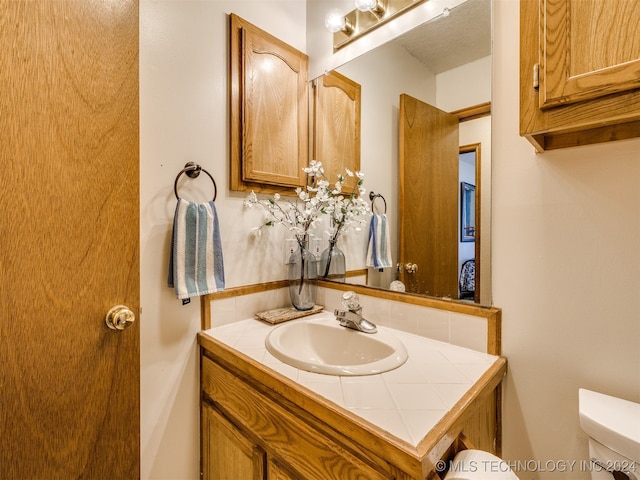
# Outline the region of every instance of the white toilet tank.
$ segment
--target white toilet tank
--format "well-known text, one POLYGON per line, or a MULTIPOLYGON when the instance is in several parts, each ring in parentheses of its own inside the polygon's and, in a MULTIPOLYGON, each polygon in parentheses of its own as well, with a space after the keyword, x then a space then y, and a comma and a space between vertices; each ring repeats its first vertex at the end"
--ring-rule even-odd
POLYGON ((589 436, 589 453, 591 461, 591 479, 596 480, 626 479, 640 480, 640 404, 584 389, 579 389, 579 412, 580 424, 585 433, 589 436), (619 472, 614 476, 613 471, 619 472))

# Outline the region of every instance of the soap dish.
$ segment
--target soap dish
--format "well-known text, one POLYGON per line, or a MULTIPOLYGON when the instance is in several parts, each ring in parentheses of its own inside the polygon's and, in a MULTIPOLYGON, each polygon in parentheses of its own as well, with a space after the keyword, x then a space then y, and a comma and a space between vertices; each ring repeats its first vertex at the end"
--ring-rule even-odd
POLYGON ((255 317, 270 324, 276 324, 318 313, 324 310, 324 307, 319 305, 315 305, 309 310, 303 311, 295 309, 294 307, 286 307, 260 312, 255 314, 255 317))

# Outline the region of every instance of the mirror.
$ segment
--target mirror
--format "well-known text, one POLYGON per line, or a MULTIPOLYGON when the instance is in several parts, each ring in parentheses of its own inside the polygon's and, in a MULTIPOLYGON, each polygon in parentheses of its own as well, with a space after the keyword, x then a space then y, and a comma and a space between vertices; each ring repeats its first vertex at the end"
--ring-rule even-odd
MULTIPOLYGON (((400 198, 399 136, 400 94, 406 94, 446 112, 454 112, 490 102, 491 96, 491 0, 468 0, 448 12, 338 67, 336 71, 361 85, 361 169, 365 175, 365 188, 383 196, 387 205, 387 221, 391 230, 391 252, 394 265, 414 265, 412 258, 402 258, 400 218, 413 218, 413 223, 423 223, 410 216, 418 205, 402 204, 400 198)), ((473 201, 467 196, 467 206, 475 204, 474 215, 456 205, 453 222, 456 226, 455 245, 457 262, 447 270, 456 272, 454 281, 457 291, 453 294, 415 290, 411 293, 448 297, 487 305, 491 304, 490 275, 491 117, 482 116, 459 124, 460 171, 474 170, 473 180, 461 177, 455 181, 454 192, 449 192, 460 202, 463 197, 462 182, 473 187, 473 201), (473 258, 477 269, 478 296, 458 290, 463 264, 473 258), (461 153, 473 151, 473 166, 469 167, 468 155, 461 153), (464 224, 468 230, 466 235, 459 230, 464 224), (473 220, 473 237, 469 232, 473 220)), ((387 268, 381 271, 365 267, 366 255, 361 245, 367 242, 368 226, 356 235, 350 234, 341 239, 341 248, 347 256, 348 283, 365 284, 371 287, 388 289, 393 281, 399 279, 407 286, 410 282, 405 267, 400 274, 396 268, 387 268)), ((438 230, 438 225, 418 225, 421 229, 420 236, 428 243, 431 232, 438 230)), ((420 187, 424 172, 410 177, 420 187)), ((403 229, 413 235, 416 229, 406 224, 403 229)), ((429 270, 430 266, 417 264, 417 270, 429 270)), ((376 202, 374 212, 379 213, 380 202, 376 202)))

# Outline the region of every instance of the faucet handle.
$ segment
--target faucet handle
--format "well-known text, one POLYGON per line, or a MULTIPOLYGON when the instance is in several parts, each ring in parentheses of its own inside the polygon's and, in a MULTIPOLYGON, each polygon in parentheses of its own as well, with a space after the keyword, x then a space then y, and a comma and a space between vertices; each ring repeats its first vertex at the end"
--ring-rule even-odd
POLYGON ((357 311, 361 308, 359 298, 355 292, 351 291, 346 291, 342 296, 342 303, 344 307, 351 311, 357 311))

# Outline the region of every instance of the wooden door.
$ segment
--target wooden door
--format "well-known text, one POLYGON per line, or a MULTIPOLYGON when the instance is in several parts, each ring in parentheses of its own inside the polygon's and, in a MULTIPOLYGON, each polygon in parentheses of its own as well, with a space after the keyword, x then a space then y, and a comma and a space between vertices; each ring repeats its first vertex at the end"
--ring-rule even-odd
POLYGON ((113 305, 122 304, 139 313, 139 290, 138 1, 92 2, 81 0, 12 0, 0 2, 0 48, 2 55, 0 107, 0 190, 2 197, 0 227, 0 479, 139 479, 139 322, 122 332, 108 329, 104 316, 113 305))
POLYGON ((399 122, 399 161, 400 223, 399 254, 400 262, 404 267, 400 277, 409 292, 441 297, 458 298, 458 247, 459 123, 457 117, 402 93, 400 97, 399 122), (407 267, 407 263, 418 266, 413 274, 407 267))

